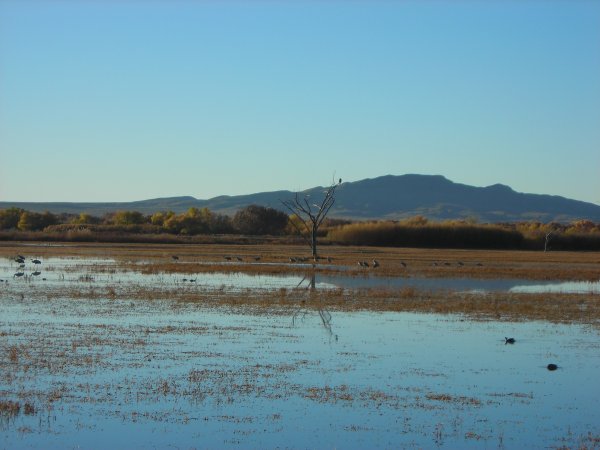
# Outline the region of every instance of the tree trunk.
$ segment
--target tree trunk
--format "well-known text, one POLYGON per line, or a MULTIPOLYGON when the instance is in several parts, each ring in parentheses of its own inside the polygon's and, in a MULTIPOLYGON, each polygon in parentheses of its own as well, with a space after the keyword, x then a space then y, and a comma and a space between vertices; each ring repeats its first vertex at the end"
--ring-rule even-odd
POLYGON ((311 240, 312 256, 314 261, 317 261, 317 228, 315 224, 313 224, 311 236, 311 240))

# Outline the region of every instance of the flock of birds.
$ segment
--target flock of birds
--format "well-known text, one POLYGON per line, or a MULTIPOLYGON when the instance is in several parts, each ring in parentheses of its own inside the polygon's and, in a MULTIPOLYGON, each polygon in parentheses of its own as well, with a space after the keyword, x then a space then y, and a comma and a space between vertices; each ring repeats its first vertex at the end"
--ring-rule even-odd
MULTIPOLYGON (((374 258, 371 262, 364 260, 357 261, 357 265, 364 268, 375 268, 380 267, 380 262, 374 258)), ((223 259, 228 262, 245 262, 244 258, 241 256, 224 255, 223 259)), ((288 258, 290 263, 306 263, 312 259, 308 257, 295 257, 293 256, 288 258)), ((434 261, 431 265, 435 267, 441 267, 443 266, 448 267, 454 264, 450 262, 440 262, 434 261)), ((325 257, 318 257, 319 260, 325 260, 329 263, 333 263, 333 258, 329 256, 325 257)), ((261 261, 261 256, 251 256, 247 258, 257 262, 261 261)), ((180 259, 178 255, 172 255, 171 257, 174 262, 178 262, 180 259)), ((408 264, 403 261, 398 262, 403 268, 407 268, 408 264)), ((455 263, 460 267, 465 266, 465 263, 458 261, 455 263)), ((482 268, 482 263, 479 262, 474 265, 482 268)))
MULTIPOLYGON (((380 266, 379 262, 377 260, 373 259, 372 262, 372 266, 366 261, 358 261, 357 265, 358 264, 361 267, 369 268, 370 267, 376 268, 380 266)), ((402 263, 404 266, 406 265, 402 262, 402 263)))
MULTIPOLYGON (((30 261, 34 266, 33 271, 29 274, 26 273, 26 260, 25 256, 21 255, 16 255, 12 260, 18 264, 17 271, 13 274, 13 278, 23 278, 27 279, 32 276, 35 277, 41 275, 41 270, 39 268, 43 262, 38 259, 31 259, 30 261)), ((0 283, 1 282, 9 283, 7 279, 0 279, 0 283)), ((42 279, 45 280, 45 278, 42 279)))
MULTIPOLYGON (((226 255, 222 258, 228 262, 245 262, 244 258, 241 256, 236 256, 226 255)), ((307 257, 289 257, 289 263, 304 263, 310 261, 311 258, 307 257)), ((261 261, 262 257, 257 255, 258 256, 253 256, 247 257, 256 262, 261 261)), ((328 256, 329 257, 320 257, 317 259, 324 259, 329 263, 333 263, 333 258, 328 256)), ((171 257, 174 262, 178 262, 180 259, 178 255, 172 255, 171 257)), ((376 268, 379 264, 377 262, 376 268)), ((373 263, 376 263, 375 259, 373 263)), ((366 263, 368 267, 368 263, 366 263)))

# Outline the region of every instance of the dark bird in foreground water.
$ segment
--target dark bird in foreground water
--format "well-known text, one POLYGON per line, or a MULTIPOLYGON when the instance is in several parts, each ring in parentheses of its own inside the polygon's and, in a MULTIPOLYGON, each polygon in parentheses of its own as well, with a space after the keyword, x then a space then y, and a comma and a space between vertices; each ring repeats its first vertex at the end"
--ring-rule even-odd
POLYGON ((505 337, 505 344, 513 344, 517 341, 513 338, 511 338, 505 337))
POLYGON ((551 363, 547 365, 547 368, 549 371, 553 371, 557 369, 559 367, 555 364, 551 363))

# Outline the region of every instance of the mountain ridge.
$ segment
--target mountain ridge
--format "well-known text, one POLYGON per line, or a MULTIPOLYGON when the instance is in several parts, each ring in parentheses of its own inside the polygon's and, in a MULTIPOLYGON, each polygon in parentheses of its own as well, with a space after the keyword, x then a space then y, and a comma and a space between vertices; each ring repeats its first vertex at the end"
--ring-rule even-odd
MULTIPOLYGON (((402 175, 389 175, 342 183, 336 192, 336 202, 329 215, 331 217, 365 220, 386 219, 397 220, 419 215, 435 220, 460 219, 475 219, 482 222, 503 222, 536 220, 544 222, 554 221, 563 222, 584 219, 600 222, 600 205, 555 195, 522 193, 514 191, 510 186, 498 183, 483 188, 454 182, 441 175, 406 174, 402 175)), ((170 210, 179 213, 193 207, 201 208, 206 207, 215 212, 232 215, 238 210, 253 203, 284 210, 281 200, 291 199, 296 193, 285 189, 233 196, 223 195, 204 200, 188 196, 156 198, 129 202, 0 202, 0 209, 15 207, 38 212, 49 211, 53 213, 85 213, 99 215, 120 210, 135 210, 146 214, 170 210)), ((324 186, 318 186, 298 193, 317 197, 323 192, 324 186)))

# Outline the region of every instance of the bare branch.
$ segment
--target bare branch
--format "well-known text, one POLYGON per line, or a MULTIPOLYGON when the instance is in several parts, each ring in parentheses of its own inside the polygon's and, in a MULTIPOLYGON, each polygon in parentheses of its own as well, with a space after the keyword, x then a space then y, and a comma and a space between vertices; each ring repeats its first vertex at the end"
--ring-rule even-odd
MULTIPOLYGON (((298 209, 297 209, 295 204, 288 202, 290 201, 285 201, 279 200, 291 213, 291 214, 295 216, 301 221, 305 228, 307 233, 310 234, 311 230, 307 222, 301 216, 298 209)), ((297 224, 293 220, 289 220, 292 225, 307 242, 310 243, 303 233, 303 230, 299 228, 297 224)))
MULTIPOLYGON (((316 249, 317 243, 317 232, 335 202, 335 195, 336 189, 342 182, 340 177, 338 182, 333 181, 331 185, 323 191, 324 196, 320 204, 317 203, 306 194, 301 200, 297 192, 293 200, 281 201, 286 208, 302 222, 307 233, 311 238, 310 245, 315 262, 318 258, 316 249)), ((292 220, 292 225, 302 234, 299 226, 292 220)))

